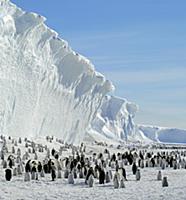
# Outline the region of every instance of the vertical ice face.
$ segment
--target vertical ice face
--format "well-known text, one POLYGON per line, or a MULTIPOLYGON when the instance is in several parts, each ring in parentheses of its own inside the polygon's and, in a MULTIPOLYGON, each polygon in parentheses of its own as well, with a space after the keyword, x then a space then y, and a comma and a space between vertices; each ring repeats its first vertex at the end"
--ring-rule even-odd
POLYGON ((58 37, 57 33, 50 29, 44 24, 45 18, 34 13, 27 13, 18 8, 13 4, 6 0, 0 0, 0 93, 0 133, 16 136, 34 136, 54 135, 61 138, 70 143, 79 143, 83 138, 88 126, 95 116, 104 96, 113 89, 113 85, 100 74, 95 71, 93 65, 87 59, 73 51, 69 46, 67 42, 58 37))
POLYGON ((93 120, 92 125, 90 131, 89 129, 90 134, 96 131, 96 132, 101 134, 105 136, 108 138, 118 140, 123 140, 125 141, 135 136, 135 126, 133 120, 134 117, 137 110, 137 106, 134 104, 127 101, 127 100, 112 96, 105 96, 102 105, 97 114, 96 118, 93 120))
POLYGON ((144 140, 148 140, 152 142, 170 143, 186 143, 186 130, 179 129, 175 128, 169 128, 153 126, 145 125, 138 125, 138 132, 140 132, 142 136, 143 134, 144 140))

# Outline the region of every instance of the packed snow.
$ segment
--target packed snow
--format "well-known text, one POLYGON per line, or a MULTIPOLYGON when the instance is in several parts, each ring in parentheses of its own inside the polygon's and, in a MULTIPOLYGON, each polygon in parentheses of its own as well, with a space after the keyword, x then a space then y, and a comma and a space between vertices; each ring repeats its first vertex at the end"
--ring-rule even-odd
MULTIPOLYGON (((0 199, 4 200, 21 199, 27 200, 32 199, 42 200, 46 199, 50 200, 55 199, 93 199, 97 200, 102 199, 110 199, 114 200, 118 199, 143 200, 162 200, 166 199, 173 200, 178 200, 185 199, 186 193, 186 189, 185 185, 186 179, 186 146, 182 146, 183 149, 160 149, 156 146, 150 146, 146 147, 130 144, 123 146, 117 146, 108 144, 88 143, 77 147, 65 144, 62 140, 53 137, 41 138, 34 140, 26 138, 1 137, 0 148, 0 180, 1 184, 0 199), (77 178, 73 177, 73 183, 70 182, 69 177, 65 178, 66 171, 70 169, 71 164, 65 164, 68 157, 70 163, 77 155, 84 156, 85 166, 88 170, 91 166, 95 169, 95 163, 103 167, 105 173, 111 171, 113 178, 104 182, 104 184, 99 184, 99 173, 96 173, 92 186, 85 183, 86 176, 79 178, 81 172, 78 172, 78 165, 72 169, 77 171, 77 178), (36 178, 29 180, 25 180, 25 173, 26 165, 30 159, 36 163, 41 162, 44 169, 44 164, 51 159, 55 162, 57 176, 53 182, 51 173, 44 173, 44 177, 41 177, 37 163, 31 166, 37 168, 36 172, 38 176, 33 176, 36 178), (126 171, 126 181, 124 178, 124 188, 121 187, 119 178, 119 188, 115 188, 114 176, 118 164, 119 169, 119 173, 118 177, 123 178, 121 169, 124 168, 126 171), (140 170, 140 174, 134 174, 134 168, 124 156, 127 152, 133 154, 133 159, 140 170), (6 169, 11 169, 13 175, 10 181, 6 181, 5 176, 6 169), (163 181, 163 177, 167 177, 168 187, 162 187, 163 181), (163 156, 170 156, 167 161, 162 157, 157 158, 158 152, 163 156), (13 163, 12 168, 9 168, 10 162, 7 158, 11 156, 13 163), (58 169, 62 172, 61 177, 58 178, 58 169), (154 158, 155 163, 153 168, 152 158, 154 158), (52 155, 53 148, 57 153, 52 155), (170 157, 173 158, 171 167, 170 157), (116 156, 116 161, 114 161, 114 153, 116 156), (161 176, 158 176, 159 171, 161 171, 161 176), (59 158, 55 157, 58 153, 59 158)), ((29 172, 32 176, 32 172, 29 172)))

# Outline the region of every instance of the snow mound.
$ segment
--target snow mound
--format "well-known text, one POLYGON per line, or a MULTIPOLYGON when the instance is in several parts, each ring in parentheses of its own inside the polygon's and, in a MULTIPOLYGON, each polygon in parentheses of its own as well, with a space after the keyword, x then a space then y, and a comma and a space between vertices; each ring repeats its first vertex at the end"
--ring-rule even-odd
POLYGON ((37 14, 25 12, 18 8, 13 4, 6 0, 0 0, 0 46, 1 50, 0 55, 0 89, 1 93, 0 104, 0 133, 12 136, 25 136, 34 137, 48 135, 54 135, 70 143, 79 143, 84 137, 88 126, 94 118, 102 102, 102 100, 109 91, 113 90, 113 85, 99 73, 95 71, 94 67, 91 62, 71 49, 66 41, 58 37, 57 33, 49 28, 44 24, 45 18, 37 14))

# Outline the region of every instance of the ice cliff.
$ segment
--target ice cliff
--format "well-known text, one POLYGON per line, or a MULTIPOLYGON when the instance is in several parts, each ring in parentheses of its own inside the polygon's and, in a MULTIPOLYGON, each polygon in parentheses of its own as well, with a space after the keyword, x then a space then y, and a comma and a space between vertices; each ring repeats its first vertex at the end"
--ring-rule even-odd
POLYGON ((0 93, 0 133, 7 134, 13 136, 29 136, 33 137, 49 135, 54 135, 63 139, 68 142, 79 143, 84 137, 87 128, 96 115, 97 111, 101 104, 107 93, 113 89, 112 84, 99 73, 95 71, 94 67, 91 62, 71 49, 67 42, 58 37, 57 33, 49 28, 44 24, 45 18, 34 13, 29 13, 23 11, 7 0, 0 0, 0 93))
POLYGON ((179 129, 175 128, 169 128, 153 126, 142 125, 138 125, 136 129, 136 133, 144 136, 144 140, 148 139, 152 142, 170 143, 186 143, 186 130, 179 129))
POLYGON ((134 138, 136 133, 135 129, 135 125, 133 121, 133 119, 135 116, 137 109, 138 109, 136 104, 127 101, 127 100, 120 98, 112 96, 105 96, 102 105, 98 111, 98 112, 95 118, 91 124, 91 127, 90 134, 95 134, 96 131, 96 133, 111 139, 118 140, 122 140, 126 141, 129 139, 134 138))

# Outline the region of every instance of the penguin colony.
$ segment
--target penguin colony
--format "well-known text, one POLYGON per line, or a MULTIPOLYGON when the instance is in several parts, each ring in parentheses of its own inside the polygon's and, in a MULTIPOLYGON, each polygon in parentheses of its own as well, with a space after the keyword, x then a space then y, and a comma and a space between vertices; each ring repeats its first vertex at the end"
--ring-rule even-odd
POLYGON ((66 179, 68 184, 76 184, 76 179, 83 179, 86 186, 93 187, 95 183, 102 184, 110 183, 116 189, 121 188, 125 188, 126 181, 128 181, 125 166, 130 166, 132 174, 134 175, 136 181, 142 181, 141 171, 145 168, 154 168, 157 172, 156 180, 161 182, 162 187, 168 187, 168 177, 162 175, 163 170, 167 168, 171 168, 175 170, 181 169, 186 169, 186 163, 185 159, 186 155, 186 151, 182 150, 180 151, 176 150, 172 151, 157 151, 156 153, 145 150, 139 150, 134 148, 126 151, 111 154, 109 150, 106 147, 103 153, 96 153, 92 151, 88 153, 86 151, 86 147, 83 143, 78 147, 71 145, 65 144, 62 140, 47 136, 46 139, 48 143, 58 142, 60 145, 59 149, 50 148, 46 145, 38 144, 25 138, 19 138, 17 139, 0 135, 0 156, 1 164, 5 174, 5 181, 11 181, 16 176, 22 176, 24 182, 35 181, 41 181, 46 175, 51 176, 51 181, 55 181, 57 179, 66 179), (64 157, 63 154, 67 150, 71 152, 69 156, 64 157), (22 152, 20 147, 24 145, 25 152, 22 152), (38 154, 42 155, 43 160, 39 160, 38 154), (8 143, 11 144, 8 149, 8 143))

